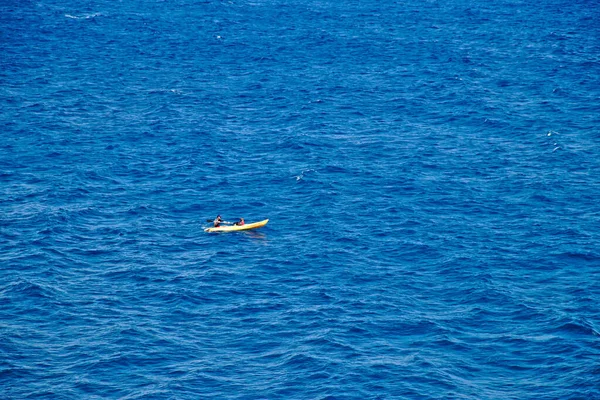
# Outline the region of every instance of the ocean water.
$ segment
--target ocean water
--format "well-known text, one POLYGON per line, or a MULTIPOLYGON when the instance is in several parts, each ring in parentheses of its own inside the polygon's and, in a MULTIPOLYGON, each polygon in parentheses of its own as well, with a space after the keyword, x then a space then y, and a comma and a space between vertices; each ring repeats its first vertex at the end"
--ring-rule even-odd
POLYGON ((0 399, 600 399, 600 6, 595 0, 518 1, 232 0, 116 1, 4 0, 0 10, 0 399), (247 222, 271 219, 261 230, 210 235, 202 230, 218 213, 231 221, 243 216, 247 222))

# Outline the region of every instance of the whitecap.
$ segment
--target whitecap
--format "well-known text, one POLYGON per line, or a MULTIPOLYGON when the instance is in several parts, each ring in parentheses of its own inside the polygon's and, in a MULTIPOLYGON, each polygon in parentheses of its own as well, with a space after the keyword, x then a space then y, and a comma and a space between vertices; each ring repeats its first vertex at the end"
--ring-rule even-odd
POLYGON ((86 14, 79 16, 69 14, 65 14, 65 17, 73 19, 88 19, 97 17, 103 15, 100 13, 95 13, 93 14, 86 14))
POLYGON ((316 170, 312 169, 308 169, 306 170, 302 170, 300 174, 296 176, 295 175, 296 181, 299 181, 303 179, 306 173, 310 172, 314 172, 316 170))

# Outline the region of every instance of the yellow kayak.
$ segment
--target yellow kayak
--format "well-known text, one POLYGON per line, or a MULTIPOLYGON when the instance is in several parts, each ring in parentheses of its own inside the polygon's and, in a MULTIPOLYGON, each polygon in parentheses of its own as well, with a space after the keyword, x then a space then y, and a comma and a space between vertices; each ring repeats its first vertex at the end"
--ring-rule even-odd
POLYGON ((231 226, 225 226, 206 228, 203 230, 206 232, 224 232, 241 231, 259 228, 264 226, 268 223, 269 219, 265 219, 265 220, 253 223, 251 223, 240 226, 235 225, 231 226))

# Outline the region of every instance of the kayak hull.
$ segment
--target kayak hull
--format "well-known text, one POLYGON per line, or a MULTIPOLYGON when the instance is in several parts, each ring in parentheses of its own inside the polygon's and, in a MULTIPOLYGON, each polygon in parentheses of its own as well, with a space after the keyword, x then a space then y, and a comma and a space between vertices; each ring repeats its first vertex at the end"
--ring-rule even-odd
POLYGON ((206 232, 228 232, 243 231, 247 230, 256 229, 264 226, 268 223, 269 219, 265 219, 265 220, 253 223, 246 224, 241 226, 225 226, 206 228, 203 230, 206 232))

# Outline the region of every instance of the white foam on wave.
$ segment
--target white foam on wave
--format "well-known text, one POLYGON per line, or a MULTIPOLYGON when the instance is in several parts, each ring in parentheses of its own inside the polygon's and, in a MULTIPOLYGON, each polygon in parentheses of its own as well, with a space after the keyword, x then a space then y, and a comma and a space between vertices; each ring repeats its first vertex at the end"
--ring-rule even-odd
POLYGON ((88 19, 97 17, 103 15, 100 13, 96 13, 92 14, 86 14, 79 16, 69 14, 65 14, 66 19, 67 18, 76 19, 88 19))
POLYGON ((303 179, 305 174, 306 173, 310 172, 314 172, 316 170, 312 169, 308 169, 306 170, 302 170, 300 174, 296 176, 295 175, 296 181, 299 181, 303 179))
POLYGON ((561 149, 561 146, 556 138, 552 138, 552 136, 558 136, 559 134, 559 132, 551 130, 549 130, 546 135, 548 139, 551 143, 548 144, 551 144, 553 147, 552 153, 553 151, 553 153, 561 149))
POLYGON ((152 94, 159 93, 168 93, 179 94, 183 94, 183 91, 182 91, 178 89, 156 88, 158 89, 149 89, 148 92, 152 94))

